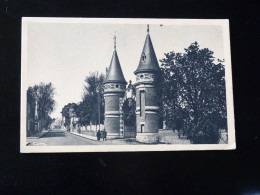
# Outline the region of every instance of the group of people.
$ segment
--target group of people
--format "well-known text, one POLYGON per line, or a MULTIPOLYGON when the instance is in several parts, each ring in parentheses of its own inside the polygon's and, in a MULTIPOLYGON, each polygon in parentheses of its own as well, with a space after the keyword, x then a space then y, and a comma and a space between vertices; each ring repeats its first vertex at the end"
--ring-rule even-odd
POLYGON ((97 141, 100 141, 100 139, 103 139, 104 142, 106 139, 107 133, 105 129, 101 131, 99 130, 98 129, 97 136, 97 141))

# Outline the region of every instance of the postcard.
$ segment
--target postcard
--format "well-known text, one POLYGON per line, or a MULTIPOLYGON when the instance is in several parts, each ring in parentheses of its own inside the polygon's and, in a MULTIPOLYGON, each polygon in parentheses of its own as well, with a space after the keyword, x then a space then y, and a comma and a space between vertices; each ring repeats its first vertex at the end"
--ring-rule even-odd
POLYGON ((123 152, 156 151, 209 150, 228 150, 236 148, 234 118, 232 78, 229 25, 229 20, 225 19, 135 19, 105 18, 53 18, 23 17, 22 22, 21 100, 20 153, 91 152, 123 152))

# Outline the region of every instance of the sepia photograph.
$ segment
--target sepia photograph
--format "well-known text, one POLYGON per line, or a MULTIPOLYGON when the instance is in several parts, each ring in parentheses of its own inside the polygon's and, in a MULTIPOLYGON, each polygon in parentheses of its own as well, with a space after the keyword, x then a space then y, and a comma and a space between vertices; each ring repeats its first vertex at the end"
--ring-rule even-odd
POLYGON ((22 17, 21 106, 20 153, 82 152, 159 151, 200 150, 228 150, 236 148, 234 118, 232 76, 229 27, 229 19, 125 19, 103 18, 42 18, 22 17))

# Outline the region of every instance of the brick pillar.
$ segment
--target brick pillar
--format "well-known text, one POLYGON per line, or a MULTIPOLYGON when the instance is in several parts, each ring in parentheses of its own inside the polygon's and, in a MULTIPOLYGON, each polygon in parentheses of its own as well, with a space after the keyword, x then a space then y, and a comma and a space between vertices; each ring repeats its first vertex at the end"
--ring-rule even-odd
POLYGON ((157 143, 158 141, 158 126, 159 128, 158 113, 159 109, 158 105, 156 89, 154 83, 155 74, 151 73, 141 73, 136 75, 137 81, 135 85, 136 87, 136 123, 137 133, 136 140, 141 142, 150 143, 157 143))
POLYGON ((120 104, 120 99, 124 96, 125 90, 125 86, 124 84, 116 83, 107 83, 103 86, 105 87, 104 91, 105 103, 105 128, 107 132, 107 138, 114 138, 121 137, 120 134, 121 125, 120 123, 121 119, 120 104))

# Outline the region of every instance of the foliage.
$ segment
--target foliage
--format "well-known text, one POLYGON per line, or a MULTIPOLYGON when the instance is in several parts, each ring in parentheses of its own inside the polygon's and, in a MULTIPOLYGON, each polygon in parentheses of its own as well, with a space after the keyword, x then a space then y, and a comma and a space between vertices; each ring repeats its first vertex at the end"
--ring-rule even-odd
POLYGON ((63 107, 61 112, 63 117, 65 118, 64 126, 66 127, 69 126, 71 121, 70 120, 70 119, 72 115, 76 116, 77 108, 77 104, 75 103, 70 103, 68 104, 63 107), (72 111, 72 113, 70 113, 70 108, 72 111))
POLYGON ((193 143, 217 143, 219 136, 219 130, 222 128, 226 129, 226 107, 225 84, 225 72, 223 62, 219 60, 217 64, 214 61, 213 52, 206 48, 200 50, 198 43, 194 42, 188 47, 183 54, 171 52, 165 54, 165 58, 159 61, 162 63, 161 74, 161 82, 160 82, 162 98, 160 106, 162 115, 164 116, 167 126, 179 130, 185 131, 185 133, 193 143))
POLYGON ((85 79, 84 93, 82 99, 82 101, 77 104, 74 103, 70 103, 64 106, 61 112, 63 117, 65 118, 65 122, 64 125, 69 127, 70 123, 71 115, 72 115, 78 118, 78 123, 81 125, 97 124, 99 123, 99 108, 100 110, 100 123, 104 123, 104 101, 103 90, 102 85, 104 81, 104 75, 97 72, 93 72, 95 73, 89 73, 89 74, 85 79), (68 112, 72 107, 73 113, 68 112))
POLYGON ((54 96, 54 90, 55 90, 51 83, 45 84, 41 82, 39 85, 34 85, 33 87, 29 87, 28 89, 27 96, 29 102, 33 105, 35 105, 35 102, 37 102, 37 112, 38 116, 37 120, 40 122, 40 126, 41 130, 43 128, 47 129, 49 126, 53 121, 53 119, 49 116, 54 110, 55 103, 54 96))
POLYGON ((100 116, 100 123, 104 123, 104 102, 103 89, 102 85, 104 81, 104 75, 97 72, 93 72, 95 73, 89 73, 89 74, 85 79, 84 93, 82 99, 83 100, 76 105, 73 105, 76 103, 65 105, 62 111, 62 114, 65 118, 65 126, 70 125, 69 109, 72 105, 73 107, 75 112, 75 116, 79 119, 78 122, 82 125, 97 124, 99 123, 99 114, 100 116), (100 109, 100 114, 99 112, 100 109))
POLYGON ((28 104, 29 104, 31 105, 27 105, 27 117, 28 117, 34 120, 35 118, 35 103, 36 101, 33 89, 31 88, 33 87, 29 87, 27 91, 27 100, 28 104))

